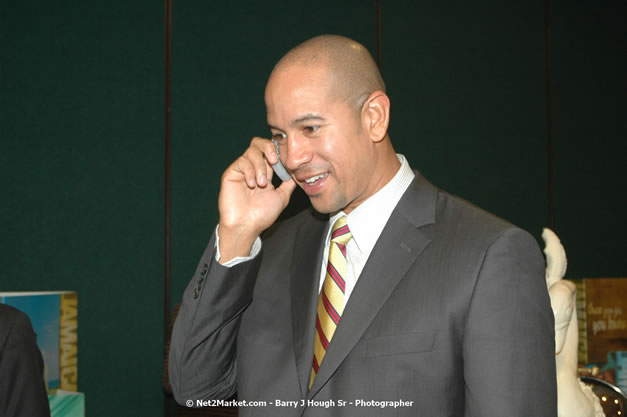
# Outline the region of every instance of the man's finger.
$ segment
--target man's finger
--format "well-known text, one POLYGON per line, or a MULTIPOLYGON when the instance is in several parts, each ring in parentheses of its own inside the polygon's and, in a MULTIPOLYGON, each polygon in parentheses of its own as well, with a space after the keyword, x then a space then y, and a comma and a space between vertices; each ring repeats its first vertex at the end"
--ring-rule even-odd
POLYGON ((278 156, 276 152, 276 148, 272 140, 259 137, 254 137, 251 142, 251 147, 255 147, 259 149, 270 164, 274 164, 274 163, 278 162, 278 156))
POLYGON ((295 181, 292 178, 288 181, 284 181, 280 186, 276 188, 276 190, 284 204, 285 208, 289 202, 291 196, 293 192, 297 186, 295 181))
MULTIPOLYGON (((255 188, 256 186, 255 170, 249 159, 242 156, 237 159, 225 173, 226 176, 231 169, 232 172, 239 173, 244 176, 245 181, 249 188, 255 188)), ((234 177, 230 180, 233 180, 237 177, 234 177)))
POLYGON ((268 176, 268 170, 270 166, 268 158, 264 152, 268 150, 267 143, 269 142, 273 147, 274 145, 266 139, 254 138, 251 142, 251 144, 245 152, 243 156, 248 159, 254 170, 254 175, 256 183, 259 187, 264 187, 268 185, 270 176, 268 176))

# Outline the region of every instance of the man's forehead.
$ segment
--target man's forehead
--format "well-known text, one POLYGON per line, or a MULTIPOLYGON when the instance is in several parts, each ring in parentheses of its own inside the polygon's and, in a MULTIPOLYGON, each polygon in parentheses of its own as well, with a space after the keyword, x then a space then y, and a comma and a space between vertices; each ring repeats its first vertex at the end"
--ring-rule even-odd
POLYGON ((320 107, 325 105, 330 97, 329 90, 329 85, 326 79, 317 79, 313 77, 277 77, 269 82, 265 92, 265 103, 268 112, 289 110, 290 113, 295 113, 292 118, 304 117, 305 114, 316 113, 320 111, 320 107))

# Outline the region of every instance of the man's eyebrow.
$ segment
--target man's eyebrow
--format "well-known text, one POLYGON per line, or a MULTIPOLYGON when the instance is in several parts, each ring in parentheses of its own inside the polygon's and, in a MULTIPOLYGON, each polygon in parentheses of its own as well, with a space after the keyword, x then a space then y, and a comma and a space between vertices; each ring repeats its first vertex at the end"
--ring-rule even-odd
MULTIPOLYGON (((293 120, 289 123, 291 127, 292 127, 296 126, 304 122, 311 121, 325 121, 326 119, 320 115, 316 113, 308 113, 294 120, 293 120)), ((268 124, 268 128, 280 131, 283 130, 271 124, 268 124)))
POLYGON ((299 118, 292 121, 290 123, 291 126, 295 126, 308 121, 325 121, 325 118, 320 115, 316 113, 308 113, 299 118))

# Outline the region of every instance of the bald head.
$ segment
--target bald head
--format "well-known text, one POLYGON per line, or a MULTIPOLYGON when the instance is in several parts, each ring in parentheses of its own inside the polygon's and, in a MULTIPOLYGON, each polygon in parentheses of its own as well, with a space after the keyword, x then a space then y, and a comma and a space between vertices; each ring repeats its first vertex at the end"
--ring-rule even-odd
POLYGON ((378 68, 368 50, 361 44, 348 38, 336 35, 321 35, 306 41, 289 51, 276 65, 272 74, 279 73, 296 66, 316 68, 326 71, 328 79, 328 94, 334 99, 340 100, 359 108, 371 92, 378 91, 385 91, 385 85, 378 68))
POLYGON ((315 209, 322 213, 332 213, 341 210, 348 214, 390 181, 401 166, 388 136, 390 102, 382 78, 372 57, 362 45, 345 37, 325 35, 314 38, 299 45, 286 54, 278 63, 269 78, 265 92, 267 123, 280 151, 281 160, 298 185, 307 193, 315 209))

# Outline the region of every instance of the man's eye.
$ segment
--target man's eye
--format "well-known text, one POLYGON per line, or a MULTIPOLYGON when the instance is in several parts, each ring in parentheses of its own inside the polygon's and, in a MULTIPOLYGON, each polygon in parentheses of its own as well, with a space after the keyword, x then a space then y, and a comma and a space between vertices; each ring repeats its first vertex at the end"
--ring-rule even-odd
POLYGON ((318 131, 320 126, 315 125, 313 126, 304 126, 303 128, 304 132, 310 134, 314 133, 318 131))
POLYGON ((286 134, 284 133, 277 133, 272 135, 272 140, 275 140, 280 141, 286 138, 286 134))

